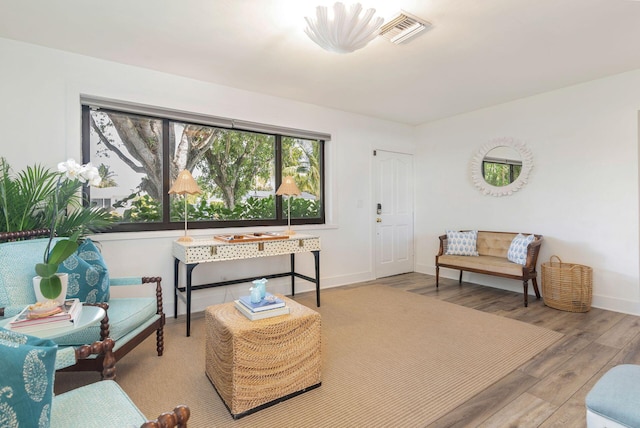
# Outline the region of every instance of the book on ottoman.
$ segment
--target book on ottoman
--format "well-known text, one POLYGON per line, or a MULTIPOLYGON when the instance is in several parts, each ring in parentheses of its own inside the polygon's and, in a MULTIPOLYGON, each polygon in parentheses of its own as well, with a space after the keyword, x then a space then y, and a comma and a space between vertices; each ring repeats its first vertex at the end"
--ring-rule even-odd
POLYGON ((248 308, 239 300, 235 300, 234 302, 237 309, 245 316, 252 321, 262 319, 283 315, 289 314, 291 312, 287 306, 282 306, 271 309, 258 311, 259 312, 253 312, 248 308))
POLYGON ((255 303, 251 302, 251 296, 242 296, 238 299, 244 306, 252 312, 257 312, 279 308, 284 307, 286 303, 281 299, 267 292, 264 298, 259 301, 261 302, 255 303))

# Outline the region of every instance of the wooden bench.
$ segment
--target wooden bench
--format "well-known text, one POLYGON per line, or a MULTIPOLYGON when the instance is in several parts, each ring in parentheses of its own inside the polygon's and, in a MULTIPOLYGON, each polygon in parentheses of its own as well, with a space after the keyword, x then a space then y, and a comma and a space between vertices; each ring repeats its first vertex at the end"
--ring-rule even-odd
POLYGON ((526 263, 522 265, 509 261, 507 255, 510 246, 513 239, 519 233, 504 232, 478 231, 477 238, 477 246, 478 256, 447 255, 447 235, 439 236, 440 244, 438 253, 435 258, 436 266, 436 288, 439 284, 439 271, 441 267, 460 270, 459 283, 461 283, 463 271, 490 275, 523 281, 524 307, 528 307, 528 280, 532 281, 536 297, 541 298, 537 282, 537 275, 536 266, 542 240, 542 235, 534 235, 535 239, 527 247, 526 263))

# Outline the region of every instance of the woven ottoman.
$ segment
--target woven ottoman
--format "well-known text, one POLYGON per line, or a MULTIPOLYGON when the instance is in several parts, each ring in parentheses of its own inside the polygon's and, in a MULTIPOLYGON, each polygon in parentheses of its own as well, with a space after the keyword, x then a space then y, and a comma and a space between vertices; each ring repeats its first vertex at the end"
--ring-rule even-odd
POLYGON ((234 420, 317 387, 321 385, 321 314, 281 295, 290 309, 290 314, 255 321, 251 321, 239 312, 232 302, 208 307, 205 312, 206 334, 206 373, 234 420))
POLYGON ((587 395, 585 400, 586 408, 587 427, 594 428, 640 427, 640 365, 624 364, 612 368, 601 377, 587 395))

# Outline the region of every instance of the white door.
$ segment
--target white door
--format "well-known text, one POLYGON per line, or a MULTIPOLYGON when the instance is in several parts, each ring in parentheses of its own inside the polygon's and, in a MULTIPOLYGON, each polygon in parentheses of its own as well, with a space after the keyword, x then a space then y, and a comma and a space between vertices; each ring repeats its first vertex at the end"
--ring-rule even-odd
POLYGON ((413 205, 413 156, 406 154, 375 150, 374 155, 374 202, 375 240, 376 244, 375 265, 375 274, 376 278, 384 277, 414 271, 413 205))

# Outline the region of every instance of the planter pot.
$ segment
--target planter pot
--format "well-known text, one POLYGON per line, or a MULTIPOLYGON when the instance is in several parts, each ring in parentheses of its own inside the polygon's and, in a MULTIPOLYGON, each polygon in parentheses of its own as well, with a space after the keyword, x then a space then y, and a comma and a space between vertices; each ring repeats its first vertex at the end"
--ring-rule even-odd
POLYGON ((68 286, 68 273, 60 273, 56 274, 60 279, 62 284, 61 291, 58 297, 54 299, 48 299, 43 296, 40 290, 40 285, 41 277, 36 275, 33 279, 33 284, 37 302, 52 300, 54 300, 60 304, 63 304, 65 300, 68 286))

